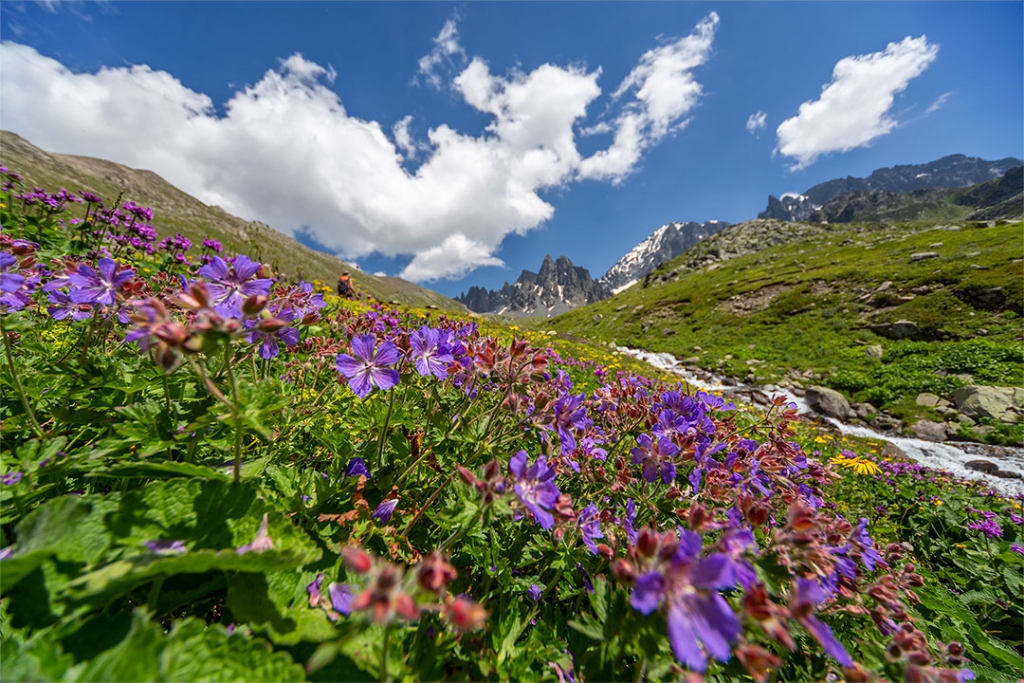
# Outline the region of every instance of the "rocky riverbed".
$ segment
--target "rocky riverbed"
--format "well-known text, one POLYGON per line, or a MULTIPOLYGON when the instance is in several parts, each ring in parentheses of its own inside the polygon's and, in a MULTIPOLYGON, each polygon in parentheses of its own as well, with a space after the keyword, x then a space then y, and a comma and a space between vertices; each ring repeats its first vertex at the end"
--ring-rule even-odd
POLYGON ((841 395, 826 388, 791 389, 773 385, 751 385, 682 363, 671 354, 650 352, 616 346, 618 351, 649 363, 658 368, 675 374, 691 385, 706 390, 720 391, 735 400, 756 405, 768 406, 773 396, 784 395, 797 406, 799 412, 809 419, 817 420, 826 428, 842 433, 886 441, 906 456, 929 467, 947 471, 961 478, 981 480, 1006 495, 1024 495, 1024 448, 990 445, 981 443, 944 441, 947 435, 945 431, 924 432, 915 428, 918 439, 902 436, 902 422, 883 413, 874 415, 871 425, 854 423, 865 419, 856 406, 850 406, 841 395))

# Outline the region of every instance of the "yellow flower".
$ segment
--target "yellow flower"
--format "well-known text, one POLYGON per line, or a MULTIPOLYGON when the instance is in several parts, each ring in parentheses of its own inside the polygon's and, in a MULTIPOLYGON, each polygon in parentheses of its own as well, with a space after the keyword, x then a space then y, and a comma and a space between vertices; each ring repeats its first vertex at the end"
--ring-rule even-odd
POLYGON ((967 545, 963 543, 959 543, 955 544, 955 547, 959 549, 963 549, 967 547, 967 545))
POLYGON ((940 499, 936 499, 933 501, 933 505, 937 506, 942 505, 944 504, 942 500, 940 499))
POLYGON ((867 474, 871 475, 881 473, 881 469, 873 462, 859 456, 850 457, 842 456, 836 456, 831 461, 831 463, 845 468, 854 470, 856 473, 864 475, 867 474))
POLYGON ((814 442, 817 443, 821 444, 826 443, 826 439, 822 438, 820 435, 815 437, 814 442))

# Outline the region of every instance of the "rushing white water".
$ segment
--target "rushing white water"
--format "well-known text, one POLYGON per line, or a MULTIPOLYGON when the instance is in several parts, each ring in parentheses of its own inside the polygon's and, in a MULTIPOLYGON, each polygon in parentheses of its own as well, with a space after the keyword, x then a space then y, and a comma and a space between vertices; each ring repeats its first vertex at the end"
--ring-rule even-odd
MULTIPOLYGON (((1024 475, 1024 448, 1000 447, 998 456, 979 444, 939 443, 910 438, 889 436, 863 426, 852 426, 832 418, 828 418, 841 432, 852 436, 869 438, 890 442, 900 449, 910 458, 930 468, 947 471, 959 478, 983 481, 1001 493, 1007 495, 1024 494, 1024 480, 1003 478, 966 468, 965 463, 975 460, 982 459, 995 463, 1002 470, 1024 475)), ((757 390, 769 395, 785 395, 788 401, 796 404, 799 413, 812 412, 804 400, 783 388, 774 386, 766 387, 728 384, 714 375, 707 375, 711 379, 699 377, 687 369, 671 354, 650 352, 624 347, 616 347, 618 351, 648 363, 657 368, 674 374, 690 385, 703 390, 733 394, 744 391, 757 390)))

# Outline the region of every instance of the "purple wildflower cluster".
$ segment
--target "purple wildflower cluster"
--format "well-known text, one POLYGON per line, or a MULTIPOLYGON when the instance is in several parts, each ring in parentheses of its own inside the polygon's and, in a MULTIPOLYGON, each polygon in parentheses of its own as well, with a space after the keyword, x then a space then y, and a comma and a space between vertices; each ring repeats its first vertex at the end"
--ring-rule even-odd
MULTIPOLYGON (((34 246, 0 239, 0 302, 9 310, 28 307, 39 284, 48 295, 55 319, 116 315, 131 325, 124 341, 136 343, 167 371, 175 370, 185 356, 244 339, 268 362, 285 350, 283 381, 291 381, 300 362, 330 364, 359 400, 401 385, 416 389, 447 389, 472 411, 473 434, 481 445, 528 443, 530 452, 471 454, 450 473, 436 495, 459 474, 467 486, 460 495, 478 496, 483 519, 510 509, 516 527, 578 554, 576 567, 584 590, 593 590, 593 576, 606 573, 628 589, 630 606, 641 615, 663 614, 675 659, 696 673, 735 657, 758 682, 782 660, 753 641, 763 632, 779 650, 795 650, 798 629, 808 633, 852 681, 868 679, 829 624, 840 612, 861 616, 891 641, 898 658, 926 680, 941 675, 966 678, 967 670, 941 674, 907 611, 922 581, 910 564, 901 564, 903 547, 876 548, 864 518, 853 524, 823 504, 830 473, 792 443, 791 413, 783 408, 753 439, 736 426, 735 407, 710 394, 662 384, 628 373, 591 372, 598 386, 579 391, 566 369, 584 367, 519 338, 507 343, 481 333, 477 325, 440 316, 413 329, 397 312, 378 306, 358 314, 342 308, 329 319, 335 338, 302 338, 300 330, 318 321, 326 301, 308 284, 276 284, 260 264, 243 255, 222 258, 220 243, 204 242, 207 260, 180 281, 142 277, 113 255, 41 266, 33 261, 34 246)), ((470 597, 446 592, 457 572, 443 553, 409 554, 420 561, 413 572, 348 545, 343 554, 351 582, 328 582, 321 573, 308 585, 309 605, 335 620, 355 614, 384 625, 434 609, 457 630, 482 626, 487 612, 470 597)), ((372 511, 360 492, 370 474, 362 457, 351 457, 342 478, 356 477, 359 508, 384 538, 401 499, 396 488, 372 511)), ((153 219, 148 209, 127 203, 105 221, 145 241, 137 226, 153 219)), ((238 554, 273 550, 266 516, 252 541, 237 549, 238 554)), ((153 553, 185 552, 175 541, 154 540, 146 544, 153 553)), ((407 489, 400 495, 417 496, 418 507, 410 528, 435 498, 407 489)), ((185 241, 170 237, 165 249, 185 251, 185 241)), ((526 595, 539 601, 548 592, 535 584, 526 595)), ((387 423, 372 443, 387 448, 387 423)), ((82 197, 97 212, 102 205, 82 197)))

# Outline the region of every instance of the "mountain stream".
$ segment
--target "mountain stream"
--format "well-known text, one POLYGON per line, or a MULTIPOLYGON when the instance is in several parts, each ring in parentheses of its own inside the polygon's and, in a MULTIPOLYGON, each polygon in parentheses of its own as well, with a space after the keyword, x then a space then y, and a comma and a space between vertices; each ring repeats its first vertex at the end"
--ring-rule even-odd
MULTIPOLYGON (((980 459, 994 462, 1002 470, 1016 473, 1024 478, 1024 448, 998 447, 966 442, 932 442, 913 438, 892 436, 875 431, 868 427, 849 425, 833 418, 825 418, 844 434, 875 439, 892 443, 908 457, 930 468, 947 471, 959 478, 983 481, 1004 495, 1024 495, 1024 479, 1010 479, 998 477, 965 467, 965 463, 980 459)), ((657 368, 674 374, 690 385, 699 389, 727 394, 745 394, 760 392, 768 396, 785 395, 788 401, 796 404, 799 413, 813 413, 805 401, 788 390, 774 385, 757 386, 732 383, 717 375, 709 374, 702 378, 695 375, 670 354, 650 352, 618 346, 617 351, 644 361, 657 368)))

